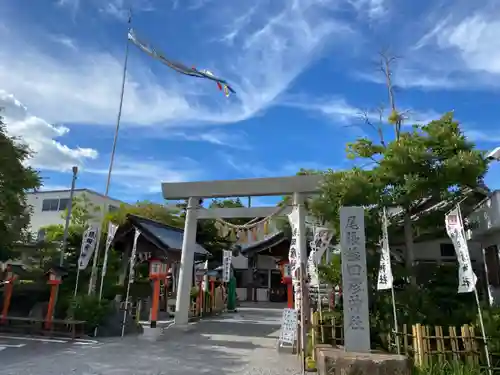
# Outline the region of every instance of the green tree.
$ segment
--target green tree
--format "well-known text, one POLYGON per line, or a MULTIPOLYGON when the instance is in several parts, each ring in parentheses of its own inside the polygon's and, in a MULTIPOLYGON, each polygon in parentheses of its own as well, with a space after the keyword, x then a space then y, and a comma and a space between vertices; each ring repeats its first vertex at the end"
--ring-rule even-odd
POLYGON ((108 214, 107 219, 117 224, 123 224, 126 220, 126 215, 131 214, 143 217, 176 227, 183 227, 184 219, 181 215, 181 210, 173 207, 148 201, 140 201, 132 205, 126 204, 122 204, 117 211, 108 214))
POLYGON ((17 138, 7 136, 6 127, 1 116, 0 118, 0 261, 4 261, 10 258, 13 254, 13 245, 22 238, 23 231, 26 229, 29 223, 30 209, 26 203, 26 191, 41 187, 41 181, 37 172, 26 164, 27 160, 32 156, 30 149, 17 138))
MULTIPOLYGON (((230 248, 234 240, 230 235, 225 236, 221 234, 216 224, 216 220, 198 220, 197 237, 197 242, 212 254, 214 260, 218 262, 222 262, 222 251, 230 248)), ((240 199, 213 199, 208 208, 231 208, 244 207, 240 199)), ((248 219, 241 219, 236 218, 232 219, 225 219, 230 223, 238 225, 241 225, 248 221, 248 219)))
POLYGON ((406 252, 405 257, 407 269, 411 270, 414 263, 413 240, 414 226, 412 216, 419 213, 422 201, 427 198, 436 203, 442 200, 453 201, 458 199, 466 188, 476 188, 482 185, 483 177, 487 170, 487 164, 482 151, 476 149, 474 144, 467 139, 461 130, 458 122, 453 119, 453 113, 447 113, 441 119, 435 120, 426 125, 413 127, 411 131, 400 133, 399 139, 387 143, 383 146, 366 139, 360 139, 348 146, 348 157, 375 160, 376 164, 372 170, 367 172, 373 182, 372 186, 378 197, 369 203, 390 207, 400 207, 402 211, 406 252))
MULTIPOLYGON (((401 209, 401 215, 396 219, 403 221, 405 245, 405 259, 407 270, 411 277, 412 284, 416 284, 412 269, 414 262, 414 236, 415 224, 412 220, 413 215, 419 213, 423 200, 429 200, 436 203, 442 200, 452 201, 460 197, 465 188, 476 188, 483 185, 483 177, 487 170, 487 164, 482 151, 476 149, 474 144, 467 139, 451 112, 425 125, 415 125, 404 132, 405 113, 397 110, 392 82, 391 65, 396 59, 382 52, 380 66, 386 81, 389 99, 390 113, 386 121, 381 110, 378 124, 374 124, 368 115, 363 116, 365 123, 375 130, 378 139, 374 140, 365 137, 347 145, 347 158, 358 160, 363 167, 370 164, 374 167, 369 170, 355 168, 351 171, 337 173, 330 171, 326 175, 321 197, 316 205, 316 212, 330 221, 337 217, 341 205, 361 205, 368 207, 397 207, 401 209), (388 124, 394 128, 394 136, 389 141, 383 128, 388 124)), ((374 220, 368 220, 369 225, 374 224, 374 228, 380 227, 378 222, 379 208, 370 214, 374 220)), ((378 241, 380 231, 374 231, 372 241, 378 241)), ((421 216, 418 225, 426 225, 426 219, 421 216)))

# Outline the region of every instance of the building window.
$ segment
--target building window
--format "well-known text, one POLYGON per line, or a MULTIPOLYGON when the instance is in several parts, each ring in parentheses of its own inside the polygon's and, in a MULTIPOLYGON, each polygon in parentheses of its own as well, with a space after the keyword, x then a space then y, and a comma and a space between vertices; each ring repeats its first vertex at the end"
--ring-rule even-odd
POLYGON ((441 257, 456 257, 455 249, 453 245, 454 244, 445 243, 441 243, 440 246, 440 251, 441 257))
POLYGON ((108 212, 112 213, 118 211, 119 208, 113 205, 108 205, 108 212))
POLYGON ((69 205, 69 198, 64 198, 59 200, 59 211, 63 211, 67 209, 69 205))
POLYGON ((67 198, 62 198, 60 199, 44 199, 42 203, 42 211, 63 211, 67 209, 69 204, 69 199, 67 198))
POLYGON ((268 270, 263 270, 259 269, 254 272, 254 283, 255 287, 260 288, 268 288, 269 286, 269 274, 268 270))
POLYGON ((42 211, 58 211, 59 205, 59 199, 44 199, 42 203, 42 211))
POLYGON ((46 233, 46 230, 42 228, 43 229, 39 229, 37 233, 37 242, 44 241, 46 233))
POLYGON ((239 288, 243 288, 245 283, 244 282, 244 271, 246 270, 234 269, 233 269, 235 280, 236 278, 236 287, 239 288))
POLYGON ((496 287, 500 287, 500 265, 498 248, 496 245, 492 245, 484 249, 486 267, 488 278, 489 285, 496 287))

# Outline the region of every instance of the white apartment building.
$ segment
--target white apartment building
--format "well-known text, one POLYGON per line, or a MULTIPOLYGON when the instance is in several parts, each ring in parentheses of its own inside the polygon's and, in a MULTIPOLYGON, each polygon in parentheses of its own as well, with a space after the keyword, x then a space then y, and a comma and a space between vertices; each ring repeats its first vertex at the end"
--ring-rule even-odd
MULTIPOLYGON (((40 240, 44 234, 40 229, 48 225, 65 224, 64 212, 68 206, 70 195, 70 189, 65 190, 39 191, 27 193, 27 202, 32 210, 30 221, 30 231, 36 235, 40 240)), ((107 211, 111 211, 118 209, 124 202, 104 196, 104 195, 89 189, 74 189, 74 197, 85 195, 90 204, 96 207, 102 207, 105 205, 107 211)))

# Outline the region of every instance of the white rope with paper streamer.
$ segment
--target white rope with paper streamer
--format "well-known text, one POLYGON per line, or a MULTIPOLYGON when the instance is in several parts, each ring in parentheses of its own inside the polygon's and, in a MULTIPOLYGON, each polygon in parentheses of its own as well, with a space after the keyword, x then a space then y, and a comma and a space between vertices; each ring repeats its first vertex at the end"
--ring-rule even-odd
POLYGON ((282 207, 277 207, 276 211, 270 215, 260 220, 257 219, 259 218, 255 218, 246 223, 242 225, 234 224, 226 221, 221 218, 217 217, 214 218, 216 221, 230 228, 238 230, 246 230, 251 229, 255 227, 268 221, 278 215, 282 212, 288 207, 286 206, 280 206, 282 207))

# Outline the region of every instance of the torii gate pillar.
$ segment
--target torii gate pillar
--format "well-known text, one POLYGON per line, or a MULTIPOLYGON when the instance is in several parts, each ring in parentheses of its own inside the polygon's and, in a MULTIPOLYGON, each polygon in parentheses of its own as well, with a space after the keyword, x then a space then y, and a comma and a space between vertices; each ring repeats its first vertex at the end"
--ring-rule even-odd
MULTIPOLYGON (((185 224, 185 230, 183 238, 178 290, 176 302, 176 309, 174 321, 175 326, 184 326, 188 325, 189 315, 190 293, 194 259, 194 249, 196 241, 196 233, 199 202, 199 198, 221 198, 234 197, 294 195, 295 204, 299 205, 300 217, 305 218, 305 212, 302 198, 303 194, 314 194, 318 192, 322 177, 318 175, 308 175, 306 176, 298 176, 271 178, 262 178, 195 182, 167 183, 162 184, 163 197, 168 200, 188 199, 188 203, 185 224)), ((299 225, 299 238, 303 238, 299 247, 300 257, 306 256, 305 235, 305 225, 299 225)), ((232 217, 246 217, 240 213, 232 217)), ((241 213, 241 208, 235 210, 241 213)), ((304 264, 307 259, 303 259, 304 264)))
POLYGON ((191 284, 192 284, 194 257, 194 249, 196 244, 197 224, 197 213, 199 205, 199 198, 193 197, 188 198, 185 221, 185 227, 182 245, 182 250, 179 277, 178 291, 176 297, 176 309, 175 313, 174 324, 181 326, 187 325, 189 318, 190 296, 191 284))

